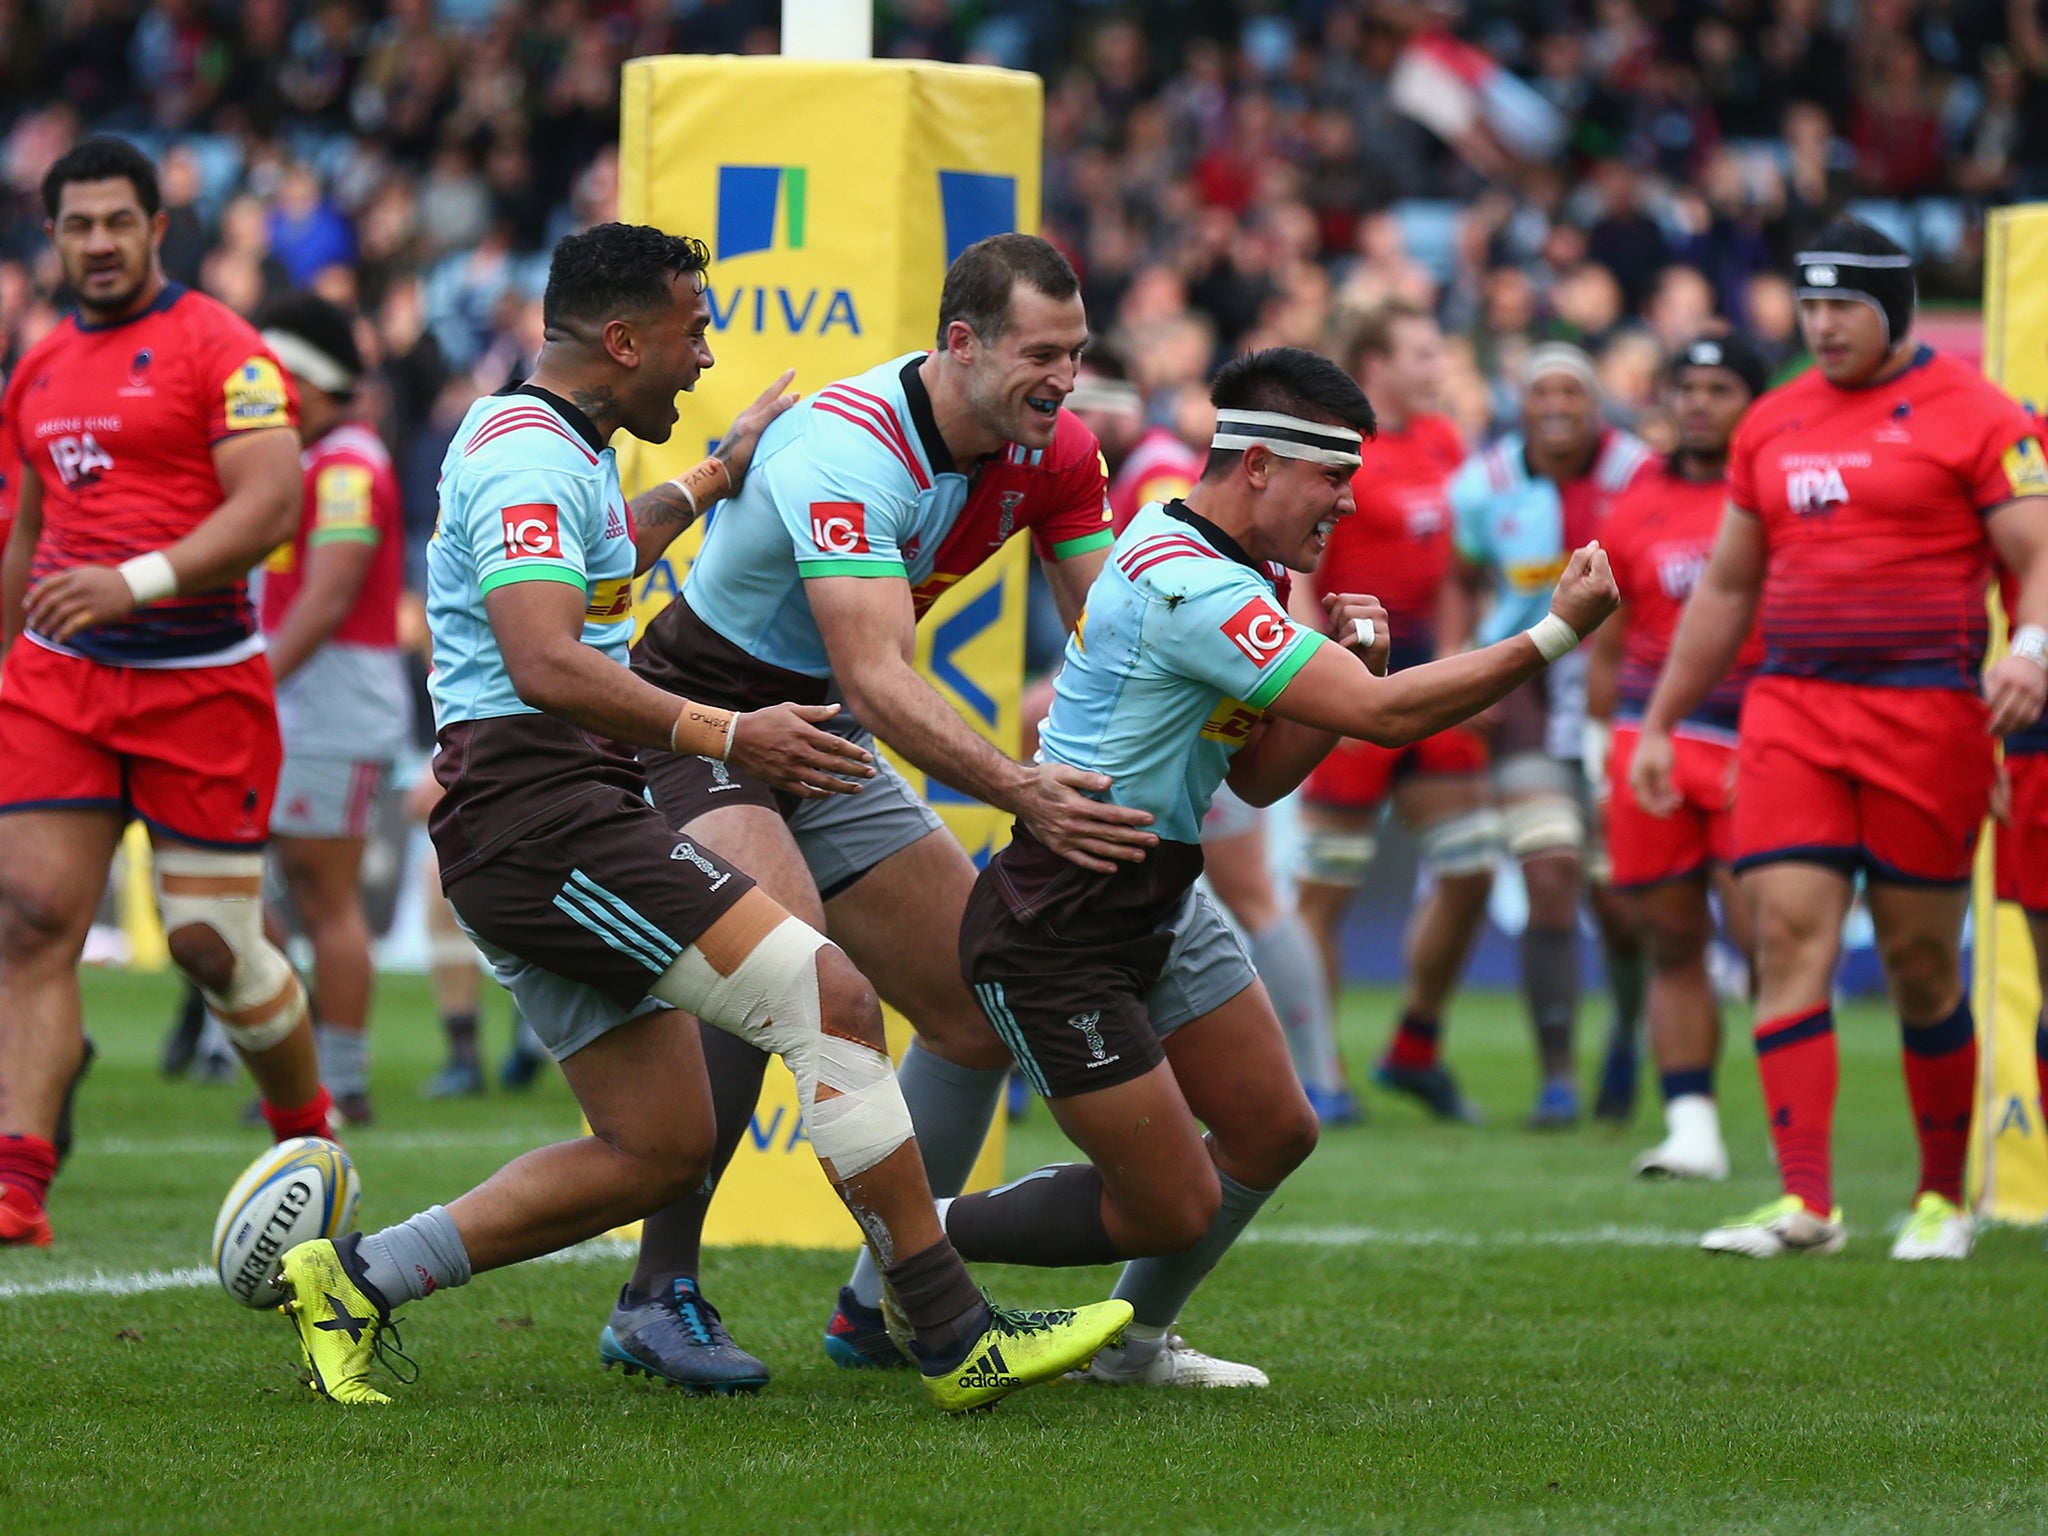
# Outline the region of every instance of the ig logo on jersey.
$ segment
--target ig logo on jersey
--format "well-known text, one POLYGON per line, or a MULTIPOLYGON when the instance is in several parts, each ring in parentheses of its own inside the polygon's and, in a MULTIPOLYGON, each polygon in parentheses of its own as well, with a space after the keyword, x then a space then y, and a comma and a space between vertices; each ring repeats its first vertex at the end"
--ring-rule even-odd
POLYGON ((501 509, 506 559, 510 560, 539 557, 561 558, 562 552, 559 529, 559 510, 555 504, 521 504, 501 509))
POLYGON ((871 552, 865 529, 865 505, 860 502, 812 502, 810 506, 812 539, 823 553, 834 555, 866 554, 871 552))
POLYGON ((1220 626, 1223 634, 1258 667, 1264 668, 1284 650, 1290 637, 1289 625, 1284 616, 1268 601, 1254 597, 1220 626))

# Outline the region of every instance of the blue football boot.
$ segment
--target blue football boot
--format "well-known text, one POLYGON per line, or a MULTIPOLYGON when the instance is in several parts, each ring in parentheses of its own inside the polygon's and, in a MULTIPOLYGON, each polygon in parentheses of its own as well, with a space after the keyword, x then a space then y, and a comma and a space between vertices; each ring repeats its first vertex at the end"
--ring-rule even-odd
POLYGON ((770 1380, 766 1365, 737 1345, 723 1326, 718 1309, 702 1297, 695 1279, 679 1275, 666 1293, 638 1302, 629 1301, 629 1288, 622 1288, 620 1299, 600 1336, 600 1356, 606 1370, 618 1365, 627 1376, 645 1374, 692 1393, 728 1394, 760 1391, 770 1380))

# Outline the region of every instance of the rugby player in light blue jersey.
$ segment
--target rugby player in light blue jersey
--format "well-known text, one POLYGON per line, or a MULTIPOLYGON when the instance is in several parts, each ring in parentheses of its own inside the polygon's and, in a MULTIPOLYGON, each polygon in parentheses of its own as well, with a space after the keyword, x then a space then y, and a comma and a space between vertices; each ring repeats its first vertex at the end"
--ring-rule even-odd
POLYGON ((1351 478, 1375 419, 1365 395, 1335 364, 1302 349, 1276 348, 1235 359, 1215 379, 1218 428, 1203 476, 1183 501, 1146 506, 1118 539, 1068 649, 1041 741, 1045 758, 1106 775, 1112 800, 1149 811, 1162 840, 1144 862, 1096 873, 1058 857, 1022 825, 978 879, 961 936, 961 965, 980 1002, 1066 1133, 1092 1161, 1047 1167, 999 1189, 942 1201, 947 1234, 968 1257, 1041 1266, 1131 1261, 1116 1291, 1136 1312, 1123 1341, 1098 1355, 1087 1375, 1112 1382, 1264 1385, 1263 1372, 1198 1355, 1173 1330, 1184 1303, 1281 1180, 1313 1150, 1317 1130, 1272 1006, 1238 945, 1177 946, 1180 933, 1202 922, 1200 825, 1222 781, 1257 806, 1287 795, 1343 735, 1394 748, 1419 740, 1480 712, 1572 649, 1617 606, 1616 588, 1597 543, 1573 553, 1546 613, 1528 629, 1482 649, 1386 675, 1387 613, 1372 597, 1328 594, 1329 636, 1290 619, 1266 563, 1311 571, 1335 522, 1352 510, 1351 478), (1193 992, 1222 999, 1169 1031, 1175 999, 1193 992))
MULTIPOLYGON (((643 226, 605 224, 560 242, 544 296, 546 341, 530 380, 472 406, 443 460, 440 515, 428 562, 441 800, 431 826, 450 903, 558 1061, 593 1134, 526 1153, 470 1192, 381 1231, 298 1245, 283 1255, 281 1279, 313 1390, 342 1403, 388 1402, 366 1377, 397 1306, 642 1217, 703 1178, 713 1137, 696 1016, 778 1052, 794 1077, 820 1166, 873 1244, 909 1323, 925 1392, 945 1411, 972 1409, 1090 1358, 1131 1316, 1123 1302, 1053 1313, 1002 1312, 986 1302, 936 1225, 928 1181, 888 1059, 875 993, 845 956, 709 846, 675 836, 650 804, 633 745, 730 761, 796 795, 846 792, 868 754, 811 724, 831 707, 727 711, 653 687, 627 669, 632 575, 650 566, 686 521, 672 494, 625 504, 609 442, 616 430, 665 442, 678 419, 674 398, 710 366, 702 244, 643 226)), ((749 408, 733 438, 683 478, 684 485, 737 484, 787 377, 749 408)))
MULTIPOLYGON (((940 784, 1015 813, 1043 842, 1099 871, 1143 853, 1149 815, 1096 799, 1108 780, 1063 764, 1024 765, 992 746, 912 664, 918 619, 935 595, 1028 527, 1069 626, 1111 543, 1099 447, 1085 427, 1062 409, 1088 329, 1074 270, 1048 241, 1012 232, 979 241, 952 261, 939 297, 935 345, 824 386, 767 429, 745 485, 722 507, 680 593, 634 647, 634 670, 655 686, 734 709, 843 696, 849 711, 827 726, 871 746, 870 729, 940 784)), ((964 1187, 998 1104, 1010 1058, 960 980, 953 944, 976 872, 958 839, 883 760, 852 796, 795 802, 740 766, 656 752, 645 762, 656 805, 680 833, 726 848, 788 910, 830 934, 917 1031, 899 1075, 933 1189, 949 1195, 964 1187)), ((765 1381, 768 1367, 734 1340, 698 1285, 709 1183, 644 1224, 638 1261, 597 1341, 602 1358, 695 1390, 728 1390, 765 1381)), ((880 1271, 865 1256, 828 1316, 824 1347, 842 1366, 903 1365, 883 1323, 880 1271)), ((719 1134, 713 1179, 749 1127, 766 1058, 743 1041, 707 1028, 703 1040, 719 1134)))

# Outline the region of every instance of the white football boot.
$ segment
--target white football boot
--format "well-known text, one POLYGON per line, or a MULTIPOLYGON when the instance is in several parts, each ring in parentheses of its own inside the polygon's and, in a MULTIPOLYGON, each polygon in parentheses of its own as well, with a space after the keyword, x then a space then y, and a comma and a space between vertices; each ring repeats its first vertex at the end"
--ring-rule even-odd
POLYGON ((1258 1367, 1210 1357, 1190 1347, 1178 1333, 1168 1333, 1144 1359, 1130 1358, 1144 1353, 1144 1346, 1113 1343, 1100 1350, 1086 1369, 1068 1373, 1068 1380, 1129 1386, 1216 1388, 1266 1387, 1270 1378, 1258 1367))
POLYGON ((1729 1177, 1729 1157, 1721 1134, 1714 1099, 1703 1095, 1690 1094, 1672 1100, 1666 1105, 1667 1137, 1662 1143, 1640 1155, 1635 1162, 1635 1172, 1639 1177, 1720 1181, 1729 1177))
POLYGON ((1911 1261, 1934 1259, 1960 1260, 1970 1257, 1974 1246, 1975 1224, 1972 1216, 1938 1194, 1925 1191, 1917 1198, 1913 1210, 1899 1231, 1891 1250, 1892 1259, 1911 1261))
POLYGON ((1704 1235, 1699 1245, 1703 1250, 1766 1259, 1790 1253, 1829 1255, 1840 1252, 1846 1241, 1846 1229, 1839 1206, 1826 1221, 1807 1209, 1799 1197, 1787 1195, 1704 1235))

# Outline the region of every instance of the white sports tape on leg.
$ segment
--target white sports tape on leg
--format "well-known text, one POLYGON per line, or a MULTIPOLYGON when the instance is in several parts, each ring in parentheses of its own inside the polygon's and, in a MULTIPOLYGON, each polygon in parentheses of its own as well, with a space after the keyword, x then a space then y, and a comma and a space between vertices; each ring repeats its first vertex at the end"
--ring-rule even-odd
POLYGON ((1501 853, 1506 837, 1503 813, 1489 806, 1448 816, 1421 830, 1418 838, 1422 859, 1437 876, 1462 876, 1490 871, 1501 853))
POLYGON ((233 956, 233 969, 226 990, 201 989, 232 1043, 244 1052, 259 1053, 275 1047, 293 1032, 307 1015, 305 993, 285 956, 269 943, 263 932, 260 895, 263 855, 170 848, 157 850, 154 861, 160 916, 167 936, 187 927, 205 927, 215 933, 233 956), (246 893, 220 888, 246 884, 246 893))
POLYGON ((466 937, 456 934, 434 934, 429 941, 429 963, 436 968, 444 966, 477 966, 479 952, 466 937))
POLYGON ((1306 832, 1303 844, 1301 873, 1305 878, 1325 884, 1354 888, 1363 883, 1377 850, 1377 838, 1371 831, 1345 831, 1327 828, 1312 828, 1306 832))
POLYGON ((1502 807, 1501 814, 1506 845, 1509 852, 1519 860, 1556 852, 1579 852, 1583 847, 1586 831, 1583 816, 1577 804, 1568 797, 1544 795, 1511 802, 1502 807))
POLYGON ((651 994, 782 1058, 797 1082, 801 1111, 814 1151, 843 1180, 860 1175, 886 1158, 913 1136, 910 1119, 885 1053, 823 1032, 816 956, 827 940, 802 921, 791 916, 769 932, 729 975, 720 976, 696 946, 689 947, 650 988, 651 994), (820 1101, 820 1086, 831 1091, 820 1101))

